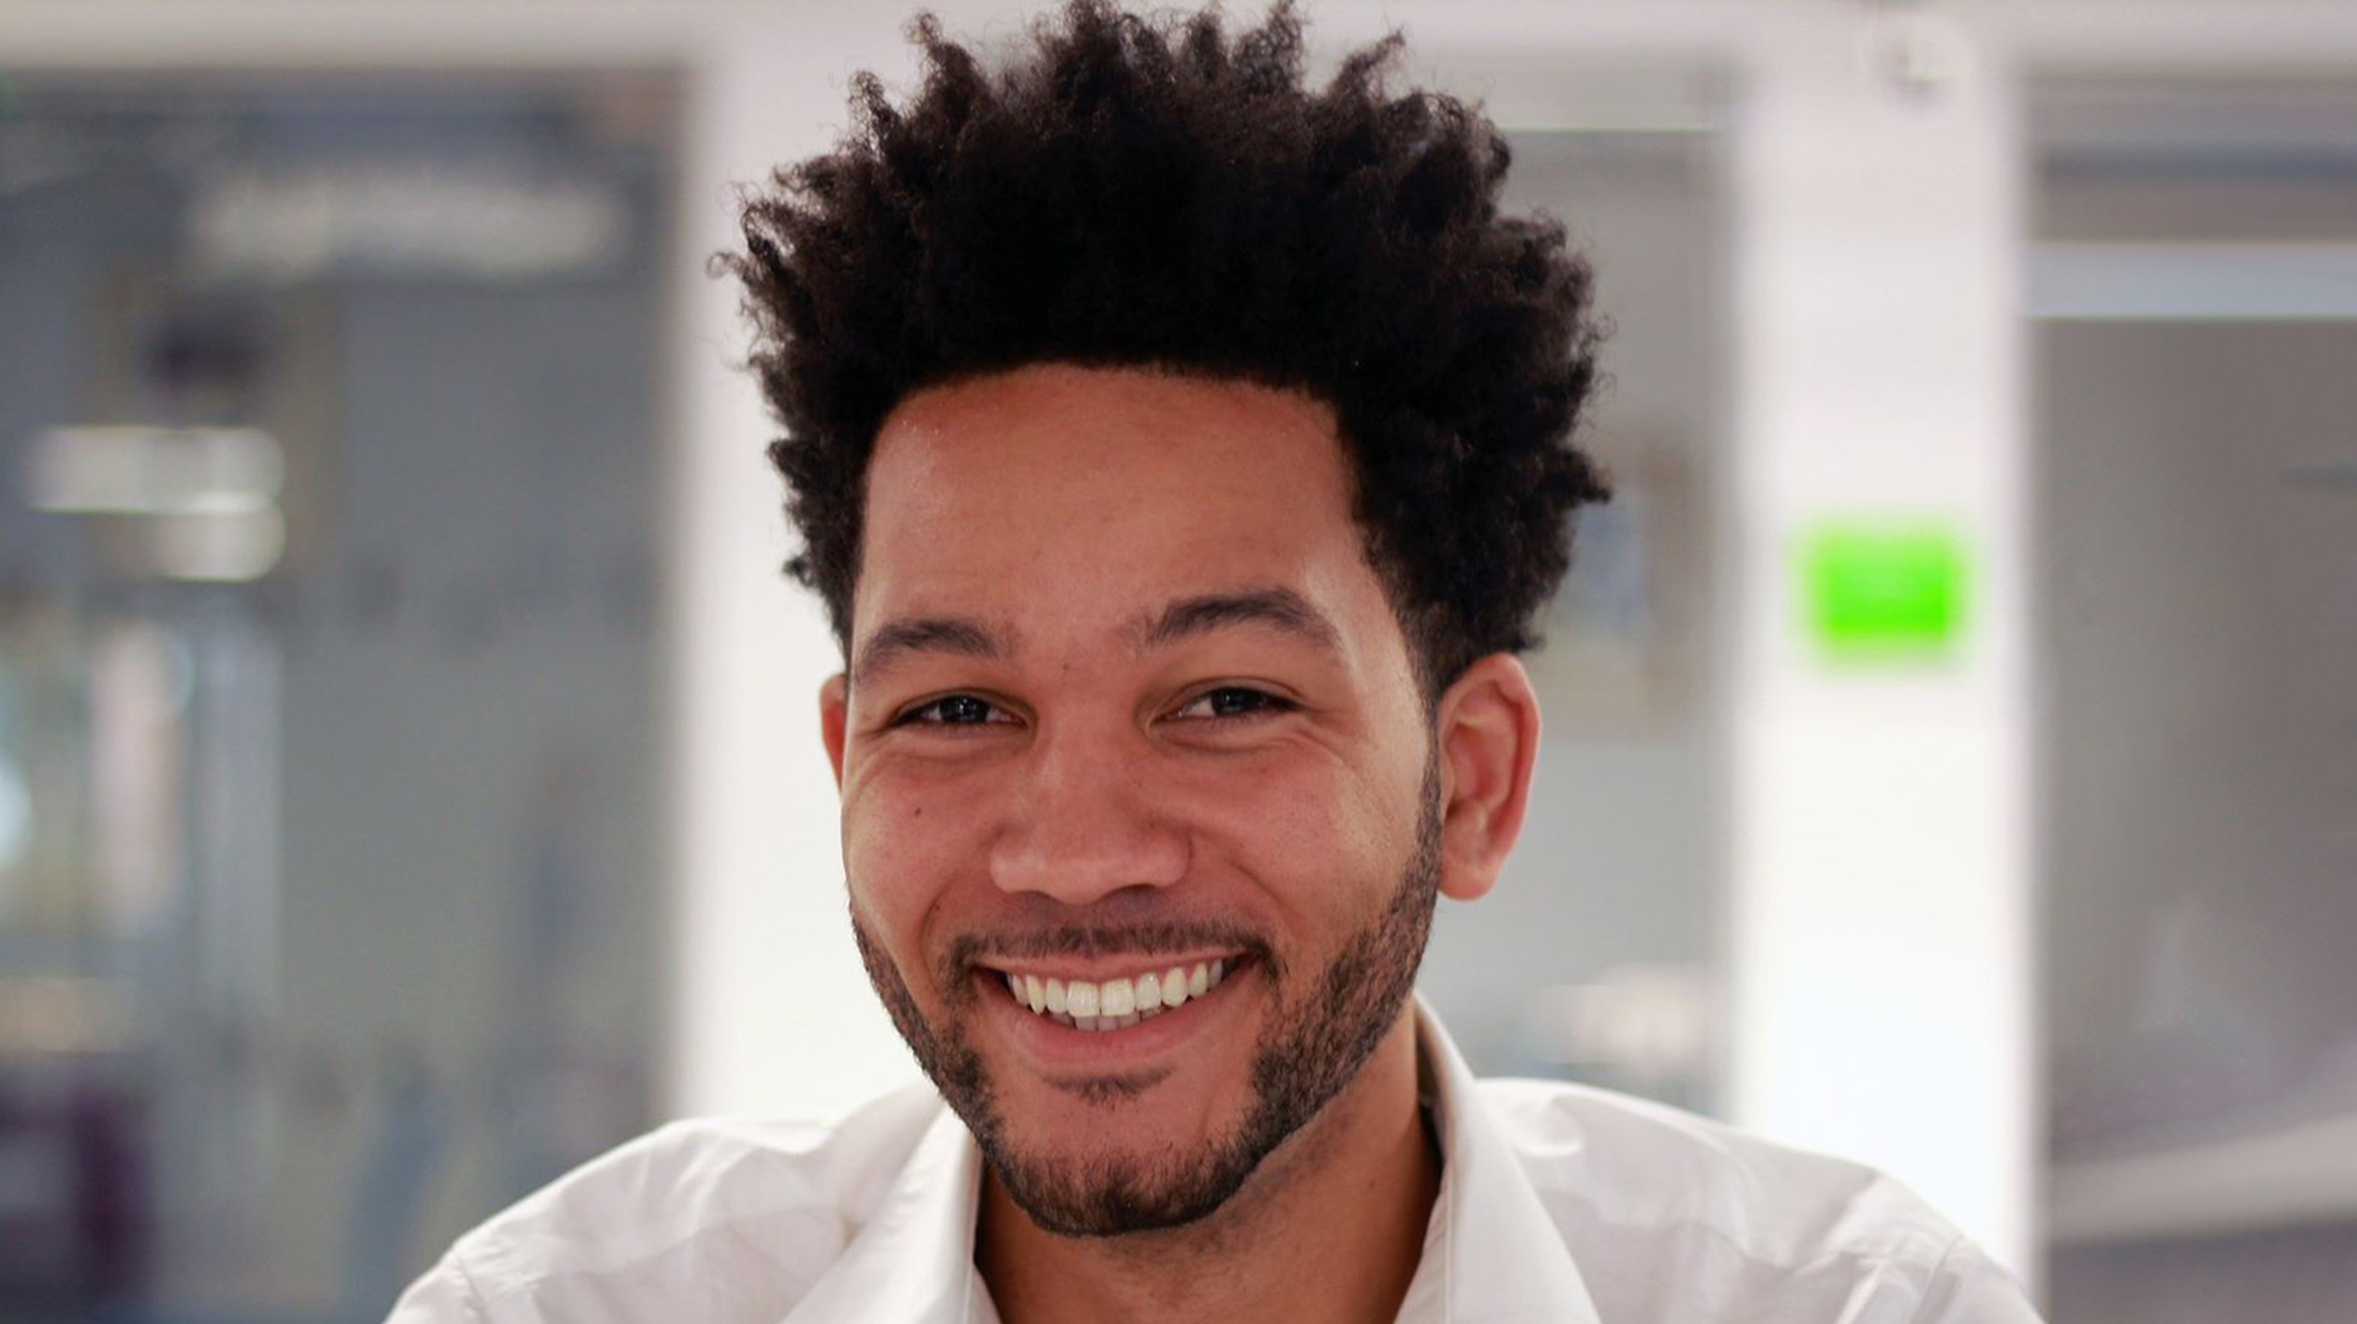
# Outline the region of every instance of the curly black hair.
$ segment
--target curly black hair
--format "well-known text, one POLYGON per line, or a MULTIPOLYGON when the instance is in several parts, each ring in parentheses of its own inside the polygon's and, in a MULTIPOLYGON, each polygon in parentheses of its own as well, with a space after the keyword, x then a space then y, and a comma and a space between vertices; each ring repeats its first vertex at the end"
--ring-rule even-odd
POLYGON ((1028 58, 993 72, 925 15, 912 25, 927 68, 920 92, 897 107, 872 73, 854 79, 854 128, 833 152, 783 168, 740 200, 746 251, 715 259, 743 282, 757 332, 750 363, 786 434, 768 453, 788 485, 787 512, 806 542, 786 570, 822 595, 846 654, 861 545, 865 473, 881 423, 913 391, 1040 362, 1137 367, 1300 390, 1332 407, 1355 469, 1355 513, 1408 640, 1427 703, 1483 654, 1535 647, 1532 619, 1569 567, 1572 511, 1608 495, 1602 475, 1569 439, 1597 372, 1591 270, 1552 218, 1500 216, 1497 202, 1510 154, 1495 126, 1463 101, 1426 91, 1389 96, 1382 79, 1403 45, 1398 34, 1351 54, 1322 91, 1303 86, 1303 36, 1291 0, 1280 0, 1259 27, 1228 35, 1216 8, 1190 16, 1138 17, 1105 0, 1068 0, 1060 16, 1034 24, 1028 58))

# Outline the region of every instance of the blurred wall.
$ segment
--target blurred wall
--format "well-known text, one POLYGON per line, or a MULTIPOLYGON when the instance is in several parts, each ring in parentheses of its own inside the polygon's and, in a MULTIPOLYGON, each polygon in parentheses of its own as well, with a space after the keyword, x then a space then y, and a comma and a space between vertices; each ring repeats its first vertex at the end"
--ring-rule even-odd
MULTIPOLYGON (((1720 171, 1729 244, 1723 345, 1697 346, 1694 399, 1669 375, 1631 380, 1622 421, 1689 416, 1726 462, 1699 484, 1713 631, 1705 634, 1699 726, 1637 739, 1588 731, 1548 752, 1552 794, 1615 813, 1623 838, 1581 837, 1573 815, 1535 825, 1509 900, 1447 920, 1428 981, 1497 1067, 1572 1066, 1522 1053, 1512 991, 1481 967, 1507 949, 1532 987, 1585 980, 1609 957, 1635 954, 1701 970, 1715 1062, 1695 1100, 1780 1136, 1880 1161, 1955 1215, 2009 1264, 2034 1268, 2037 1059, 2031 1022, 2031 536, 2021 103, 2029 80, 2094 68, 2184 74, 2357 68, 2357 16, 2322 3, 1879 6, 1807 2, 1333 4, 1314 13, 1322 57, 1404 22, 1416 74, 1480 96, 1507 126, 1538 134, 1578 127, 1596 103, 1564 69, 1723 70, 1730 106, 1720 171), (1825 520, 1929 519, 1966 549, 1976 584, 1963 646, 1939 665, 1891 671, 1829 669, 1807 632, 1795 551, 1825 520), (1579 889, 1594 943, 1541 949, 1516 925, 1555 888, 1579 889)), ((913 1071, 865 988, 843 921, 833 793, 818 751, 814 688, 839 661, 814 604, 779 579, 787 542, 759 450, 771 430, 735 361, 745 342, 733 289, 689 278, 665 324, 674 387, 661 457, 669 519, 658 631, 669 681, 644 769, 662 788, 670 910, 664 1110, 839 1111, 913 1071)), ((24 0, 0 11, 0 62, 52 71, 400 67, 524 71, 654 63, 683 76, 678 232, 670 268, 685 273, 732 240, 730 184, 825 147, 841 126, 847 72, 909 73, 900 13, 854 3, 634 5, 593 0, 477 7, 267 0, 134 6, 24 0)), ((2201 599, 2112 618, 2185 643, 2180 669, 2116 690, 2117 702, 2203 706, 2242 668, 2272 665, 2264 646, 2217 632, 2254 626, 2241 573, 2262 555, 2305 567, 2304 543, 2255 552, 2184 488, 2153 487, 2143 509, 2093 508, 2073 531, 2132 523, 2109 548, 2153 548, 2164 517, 2232 545, 2201 599)), ((2116 982, 2135 959, 2102 935, 2102 901, 2075 924, 2107 954, 2050 978, 2091 1035, 2128 1006, 2116 982)), ((2049 348, 2105 399, 2156 364, 2190 363, 2212 352, 2154 339, 2135 368, 2120 343, 2060 336, 2049 348)), ((2094 742, 2054 802, 2093 821, 2136 748, 2094 742)), ((1011 35, 1032 6, 976 1, 941 6, 947 27, 1011 35)), ((1629 193, 1597 208, 1597 239, 1640 228, 1649 177, 1626 177, 1629 193)), ((2277 773, 2247 736, 2215 753, 2266 787, 2277 773)), ((2224 719, 2298 724, 2246 694, 2215 700, 2224 719)), ((2256 808, 2337 785, 2327 744, 2313 786, 2253 793, 2256 808)), ((2236 867, 2305 868, 2263 840, 2236 867)), ((2267 396, 2274 359, 2258 356, 2236 389, 2267 396)), ((2208 397, 2154 421, 2159 435, 2195 444, 2180 427, 2208 397)), ((2101 667, 2067 663, 2065 688, 2098 686, 2101 667)), ((2239 819, 2192 849, 2260 835, 2239 819)), ((2131 555, 2128 591, 2165 586, 2131 555)), ((2097 869, 2062 844, 2056 860, 2075 877, 2097 869)), ((2198 482, 2203 461, 2187 448, 2169 460, 2198 482)), ((2119 459, 2092 449, 2062 462, 2106 468, 2119 459)))

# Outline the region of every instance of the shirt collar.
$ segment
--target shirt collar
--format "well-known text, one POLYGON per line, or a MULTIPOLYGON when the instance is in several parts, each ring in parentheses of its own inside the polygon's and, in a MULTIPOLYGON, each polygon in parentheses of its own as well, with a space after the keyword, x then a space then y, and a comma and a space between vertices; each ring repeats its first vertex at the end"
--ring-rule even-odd
MULTIPOLYGON (((1599 1324, 1599 1314, 1548 1210, 1541 1202, 1512 1143, 1481 1100, 1473 1074, 1434 1013, 1419 997, 1415 1006, 1421 1087, 1433 1112, 1443 1154, 1443 1173, 1419 1266, 1397 1317, 1401 1324, 1498 1324, 1544 1321, 1548 1324, 1599 1324)), ((1556 1136, 1554 1145, 1579 1144, 1577 1136, 1556 1136)))
POLYGON ((785 1324, 998 1324, 998 1317, 973 1261, 975 1222, 981 1186, 981 1160, 978 1147, 956 1114, 944 1102, 881 1204, 840 1256, 785 1318, 785 1324))
MULTIPOLYGON (((1421 1086, 1432 1108, 1443 1154, 1443 1175, 1417 1272, 1397 1318, 1404 1324, 1506 1324, 1510 1321, 1545 1321, 1549 1324, 1600 1324, 1596 1308, 1549 1214, 1528 1180, 1510 1140, 1483 1106, 1471 1071, 1431 1009, 1418 997, 1415 1008, 1421 1086)), ((972 1259, 982 1166, 978 1148, 956 1114, 943 1105, 888 1194, 839 1259, 784 1319, 789 1324, 998 1324, 998 1316, 972 1259)))

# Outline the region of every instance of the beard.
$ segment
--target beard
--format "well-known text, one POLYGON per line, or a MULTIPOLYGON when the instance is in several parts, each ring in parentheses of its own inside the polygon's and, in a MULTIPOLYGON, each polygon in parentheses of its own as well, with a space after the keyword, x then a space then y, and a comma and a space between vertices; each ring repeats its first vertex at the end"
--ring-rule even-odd
MULTIPOLYGON (((926 1019, 895 964, 853 912, 853 934, 872 985, 922 1068, 971 1131, 985 1159, 1017 1205, 1044 1231, 1071 1237, 1102 1237, 1183 1226, 1215 1212, 1239 1192, 1265 1159, 1315 1117, 1352 1081, 1396 1022, 1409 995, 1429 934, 1439 884, 1442 810, 1436 751, 1425 765, 1414 851, 1378 915, 1349 937, 1297 1001, 1288 1004, 1286 966, 1264 942, 1232 930, 1153 925, 1115 930, 1081 929, 1049 935, 1034 951, 1101 952, 1165 950, 1207 940, 1244 949, 1267 977, 1277 1000, 1252 1055, 1250 1104, 1228 1135, 1191 1149, 1080 1160, 1024 1150, 1010 1142, 986 1065, 967 1037, 962 1017, 979 1003, 970 963, 978 944, 956 943, 938 972, 949 1007, 941 1025, 926 1019)), ((1101 1104, 1126 1099, 1143 1087, 1110 1077, 1083 1090, 1084 1096, 1101 1104)))

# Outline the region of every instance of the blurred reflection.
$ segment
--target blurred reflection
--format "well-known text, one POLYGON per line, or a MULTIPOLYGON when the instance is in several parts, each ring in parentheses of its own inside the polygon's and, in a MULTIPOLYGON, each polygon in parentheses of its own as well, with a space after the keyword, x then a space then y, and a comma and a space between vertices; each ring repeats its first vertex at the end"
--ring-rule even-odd
POLYGON ((375 1320, 430 1251, 501 1204, 648 1125, 655 1022, 651 569, 672 92, 659 79, 604 76, 513 83, 384 78, 267 83, 15 82, 0 103, 0 788, 0 1318, 375 1320))
POLYGON ((2357 86, 2213 83, 2174 85, 2050 84, 2036 103, 2039 235, 2031 262, 2039 338, 2047 831, 2046 967, 2052 1091, 2049 1226, 2053 1316, 2079 1322, 2357 1319, 2357 967, 2347 954, 2357 921, 2357 502, 2357 374, 2357 86))

